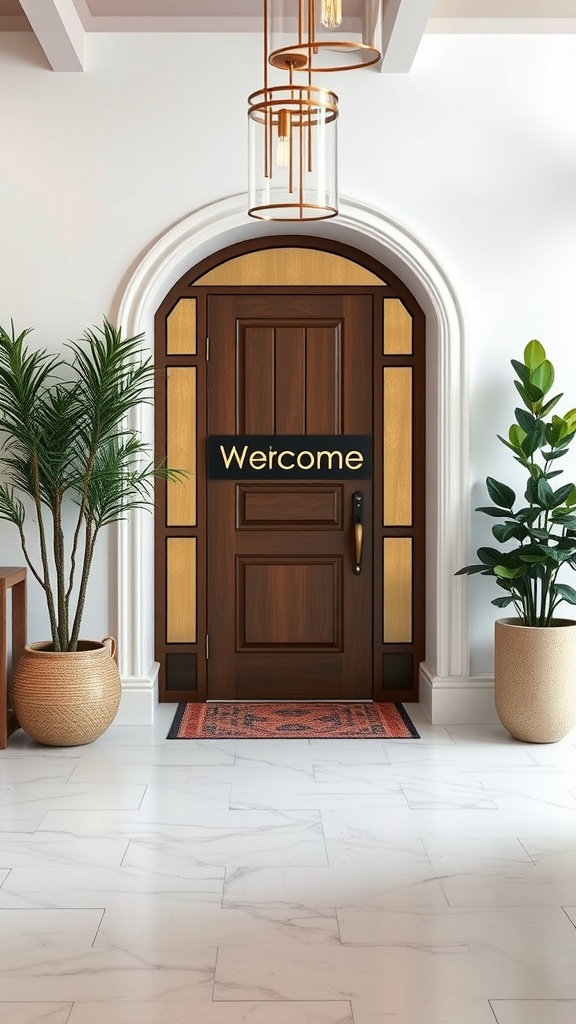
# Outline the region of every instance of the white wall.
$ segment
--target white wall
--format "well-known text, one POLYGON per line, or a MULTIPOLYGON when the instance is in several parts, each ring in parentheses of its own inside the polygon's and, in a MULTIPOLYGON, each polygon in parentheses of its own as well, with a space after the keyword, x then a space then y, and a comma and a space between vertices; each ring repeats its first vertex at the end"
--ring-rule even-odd
MULTIPOLYGON (((417 235, 435 255, 454 286, 465 316, 470 372, 472 506, 483 501, 481 482, 488 473, 510 480, 513 464, 494 436, 508 429, 515 403, 509 359, 520 356, 525 342, 536 336, 547 346, 569 406, 576 406, 575 308, 576 234, 576 38, 566 36, 431 36, 425 38, 410 75, 384 75, 371 70, 340 75, 328 82, 340 95, 340 183, 342 192, 386 211, 417 235)), ((0 34, 0 323, 36 327, 35 338, 53 349, 108 314, 113 316, 131 270, 155 238, 194 209, 246 188, 246 96, 260 85, 261 39, 253 36, 89 35, 85 74, 52 74, 31 34, 0 34)), ((473 673, 491 672, 492 589, 487 580, 471 580, 471 664, 473 673)), ((86 634, 102 635, 114 626, 104 546, 90 594, 86 634)), ((30 640, 47 634, 42 603, 32 586, 30 640)), ((0 525, 0 560, 5 564, 20 561, 12 531, 0 525)), ((488 539, 489 524, 472 515, 472 548, 488 539)))

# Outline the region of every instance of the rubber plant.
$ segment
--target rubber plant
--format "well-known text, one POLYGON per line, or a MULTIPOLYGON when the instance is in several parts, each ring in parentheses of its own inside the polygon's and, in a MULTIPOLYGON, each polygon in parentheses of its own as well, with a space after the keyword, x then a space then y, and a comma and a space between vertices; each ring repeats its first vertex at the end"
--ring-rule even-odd
POLYGON ((576 589, 558 581, 559 574, 566 565, 576 570, 576 486, 570 482, 557 486, 557 478, 563 474, 558 462, 567 456, 576 433, 576 408, 562 416, 551 414, 563 395, 548 396, 554 384, 555 372, 540 341, 533 340, 525 347, 523 361, 511 360, 517 376, 514 383, 523 405, 515 410, 515 421, 510 427, 507 439, 497 435, 527 473, 526 487, 517 507, 517 495, 510 486, 491 477, 486 478, 486 487, 493 504, 475 510, 502 521, 492 526, 492 534, 502 548, 481 547, 477 550, 478 564, 465 566, 457 574, 480 574, 493 577, 504 594, 491 602, 500 609, 513 604, 522 625, 536 627, 554 626, 554 612, 562 601, 576 606, 576 589))
POLYGON ((142 336, 126 337, 105 318, 102 328, 87 329, 80 340, 68 343, 60 356, 26 346, 29 328, 18 334, 0 327, 0 428, 2 435, 0 454, 4 480, 0 486, 0 518, 16 525, 25 561, 43 591, 46 601, 54 651, 76 651, 96 545, 101 530, 125 517, 127 510, 151 505, 154 478, 178 476, 178 472, 150 462, 149 448, 126 422, 130 412, 142 402, 150 401, 154 369, 150 359, 140 360, 142 336), (29 512, 33 512, 38 545, 33 545, 28 534, 29 512))

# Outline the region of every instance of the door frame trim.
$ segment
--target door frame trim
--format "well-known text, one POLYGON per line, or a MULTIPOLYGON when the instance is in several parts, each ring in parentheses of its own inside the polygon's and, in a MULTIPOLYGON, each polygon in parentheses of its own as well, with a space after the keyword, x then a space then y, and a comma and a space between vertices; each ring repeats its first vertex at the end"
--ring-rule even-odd
MULTIPOLYGON (((454 574, 467 558, 470 497, 468 479, 468 390, 463 315, 450 281, 431 251, 409 230, 385 213, 356 200, 343 197, 338 219, 316 225, 315 235, 344 242, 375 257, 404 281, 424 310, 427 321, 428 362, 427 389, 427 490, 428 494, 426 659, 422 670, 429 679, 469 676, 469 661, 467 588, 454 574)), ((137 265, 118 302, 116 318, 128 334, 145 333, 144 353, 151 354, 154 336, 154 314, 162 299, 183 274, 206 256, 237 241, 278 234, 274 225, 261 222, 247 223, 245 193, 217 201, 190 214, 153 243, 137 265)), ((157 700, 152 589, 154 544, 152 516, 135 509, 117 528, 118 599, 116 632, 119 642, 119 666, 124 690, 119 722, 135 719, 137 692, 140 721, 152 721, 157 700)), ((132 413, 131 425, 140 431, 145 442, 153 443, 153 409, 144 405, 132 413)))

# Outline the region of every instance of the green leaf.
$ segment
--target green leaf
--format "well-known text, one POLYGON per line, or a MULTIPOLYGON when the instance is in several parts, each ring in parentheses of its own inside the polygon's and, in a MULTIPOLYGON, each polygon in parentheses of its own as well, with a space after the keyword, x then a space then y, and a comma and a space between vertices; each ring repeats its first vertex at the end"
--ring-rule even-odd
POLYGON ((513 603, 514 599, 511 595, 506 597, 500 597, 492 600, 491 603, 497 607, 503 608, 507 606, 512 603, 513 603))
POLYGON ((546 438, 545 431, 545 424, 538 420, 535 423, 534 427, 526 436, 521 446, 523 451, 526 456, 530 456, 545 443, 546 438))
POLYGON ((513 568, 500 564, 494 566, 493 571, 495 575, 504 579, 515 579, 524 574, 523 568, 519 567, 513 568))
POLYGON ((485 507, 477 507, 475 511, 481 512, 487 515, 497 518, 504 518, 510 514, 510 510, 505 510, 501 508, 496 508, 492 506, 487 506, 485 507))
POLYGON ((543 478, 538 481, 537 488, 537 497, 539 502, 547 509, 552 509, 556 503, 554 500, 554 493, 546 480, 543 478))
POLYGON ((559 594, 562 598, 564 600, 573 605, 576 605, 576 590, 568 585, 562 584, 554 584, 552 588, 554 592, 559 594))
MULTIPOLYGON (((514 412, 517 422, 517 423, 525 435, 531 433, 538 421, 532 414, 523 409, 518 407, 514 412)), ((512 430, 513 426, 509 429, 512 430)))
POLYGON ((489 495, 493 502, 500 507, 511 510, 516 500, 516 494, 510 487, 490 477, 486 478, 486 484, 489 495))
POLYGON ((454 575, 459 575, 466 574, 470 575, 479 573, 486 572, 486 565, 472 565, 466 566, 457 571, 454 575))
POLYGON ((558 394, 547 402, 545 405, 543 405, 540 411, 540 416, 546 416, 556 405, 561 398, 563 394, 558 394))
POLYGON ((530 370, 534 370, 539 365, 546 359, 546 353, 544 348, 538 340, 532 339, 526 346, 524 350, 524 363, 530 370))
MULTIPOLYGON (((517 424, 512 424, 509 430, 508 437, 511 444, 516 448, 520 447, 526 435, 526 430, 517 424)), ((527 415, 524 410, 518 409, 517 412, 527 415)))
POLYGON ((530 382, 530 368, 523 363, 517 360, 512 359, 511 364, 516 372, 522 383, 526 384, 530 382))
POLYGON ((477 550, 477 555, 481 562, 483 562, 485 566, 489 566, 491 567, 499 563, 502 558, 502 554, 495 549, 486 547, 482 547, 477 550))
POLYGON ((572 492, 574 484, 568 483, 554 492, 554 502, 555 506, 563 505, 565 501, 569 498, 572 492))
POLYGON ((527 408, 531 410, 533 406, 533 401, 526 387, 518 381, 514 380, 514 385, 527 408))
POLYGON ((530 372, 530 384, 536 386, 542 391, 544 395, 550 390, 554 382, 554 368, 552 364, 549 360, 545 359, 540 363, 530 372))

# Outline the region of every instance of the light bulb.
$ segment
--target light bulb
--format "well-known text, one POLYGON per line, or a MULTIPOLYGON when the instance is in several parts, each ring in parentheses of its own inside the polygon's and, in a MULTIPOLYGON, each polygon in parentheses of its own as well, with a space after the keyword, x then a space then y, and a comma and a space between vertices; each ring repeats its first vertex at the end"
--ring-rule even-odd
POLYGON ((284 168, 289 166, 290 160, 291 132, 291 126, 290 111, 286 109, 279 110, 278 121, 278 135, 276 155, 276 163, 279 168, 284 168))
POLYGON ((339 27, 342 22, 342 0, 322 0, 321 17, 322 24, 325 28, 332 29, 339 27))

